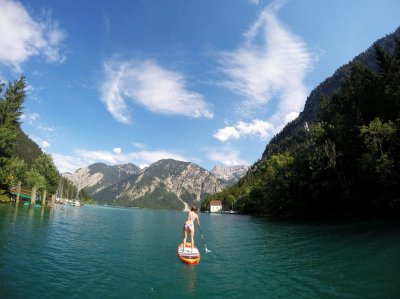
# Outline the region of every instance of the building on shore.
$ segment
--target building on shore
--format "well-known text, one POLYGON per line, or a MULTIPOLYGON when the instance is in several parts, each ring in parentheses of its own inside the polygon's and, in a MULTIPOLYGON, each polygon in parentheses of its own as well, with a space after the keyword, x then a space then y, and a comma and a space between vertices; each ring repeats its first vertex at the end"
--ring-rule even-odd
POLYGON ((212 200, 210 203, 210 213, 217 213, 222 211, 222 202, 219 200, 212 200))

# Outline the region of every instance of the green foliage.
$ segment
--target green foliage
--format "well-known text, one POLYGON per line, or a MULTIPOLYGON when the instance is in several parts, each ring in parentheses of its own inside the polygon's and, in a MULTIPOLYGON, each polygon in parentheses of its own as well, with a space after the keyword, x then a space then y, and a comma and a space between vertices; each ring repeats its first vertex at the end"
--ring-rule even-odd
POLYGON ((1 190, 0 188, 0 203, 6 203, 10 202, 10 197, 9 193, 4 190, 1 190))
POLYGON ((18 185, 19 180, 24 186, 27 181, 27 175, 28 167, 25 162, 26 161, 16 158, 10 158, 5 169, 5 171, 7 174, 6 180, 6 184, 9 186, 14 186, 18 185))
POLYGON ((79 195, 79 199, 82 203, 89 204, 96 204, 96 201, 88 195, 84 189, 82 189, 81 191, 80 189, 79 195))
POLYGON ((22 106, 25 96, 25 79, 26 78, 22 77, 18 80, 13 82, 13 84, 9 83, 9 84, 4 94, 2 92, 4 84, 0 84, 0 157, 10 157, 12 152, 11 151, 16 139, 17 131, 19 124, 19 119, 22 114, 22 106))
POLYGON ((293 174, 293 168, 294 158, 289 153, 285 152, 286 153, 273 155, 271 158, 264 161, 260 164, 258 172, 258 181, 255 186, 255 187, 250 193, 250 200, 255 203, 255 208, 263 214, 283 214, 290 208, 291 194, 290 192, 293 174))
POLYGON ((306 129, 299 125, 299 119, 290 123, 284 133, 279 134, 272 139, 262 159, 253 166, 249 174, 236 185, 210 197, 202 202, 202 209, 207 209, 212 199, 221 199, 226 209, 233 203, 239 212, 276 215, 331 215, 400 212, 392 210, 400 193, 400 39, 396 38, 397 48, 390 53, 375 44, 375 71, 360 63, 352 63, 348 76, 342 79, 339 90, 321 97, 319 120, 306 129))
POLYGON ((12 152, 12 157, 18 158, 24 160, 28 166, 29 167, 31 167, 36 159, 41 155, 43 154, 43 153, 39 146, 33 141, 19 128, 18 129, 16 139, 16 141, 13 147, 12 152))
POLYGON ((399 173, 396 168, 398 161, 396 158, 396 153, 399 149, 399 145, 396 141, 396 132, 399 131, 395 124, 391 121, 384 123, 378 118, 376 118, 370 122, 368 126, 365 125, 360 127, 360 134, 363 139, 366 149, 362 156, 362 166, 365 173, 369 175, 371 179, 379 180, 380 184, 385 187, 385 190, 391 189, 397 185, 399 181, 399 173))
POLYGON ((184 188, 182 188, 180 196, 182 200, 186 202, 190 205, 192 205, 196 200, 196 196, 188 191, 184 188))
POLYGON ((77 187, 69 180, 65 178, 62 178, 58 187, 58 196, 64 199, 74 199, 78 197, 77 187))
POLYGON ((124 197, 118 198, 115 202, 116 205, 135 207, 156 209, 175 210, 182 210, 184 207, 184 205, 178 198, 174 193, 167 191, 164 185, 159 186, 152 192, 147 193, 142 197, 138 199, 132 200, 128 197, 124 197))
POLYGON ((42 190, 47 189, 48 192, 55 193, 59 179, 59 175, 50 155, 43 154, 39 147, 22 132, 20 126, 20 118, 22 114, 23 104, 25 97, 25 79, 22 75, 20 79, 8 84, 4 94, 3 92, 4 84, 0 84, 0 190, 5 193, 12 186, 16 186, 20 180, 23 187, 28 188, 36 187, 42 190))
POLYGON ((22 106, 25 95, 24 88, 25 90, 25 80, 23 76, 20 79, 9 84, 5 92, 3 93, 4 84, 0 83, 0 189, 6 190, 9 188, 10 176, 6 171, 12 166, 8 165, 12 162, 10 160, 12 153, 12 148, 15 142, 19 125, 19 119, 22 113, 22 106))
POLYGON ((37 158, 34 163, 32 167, 32 169, 36 170, 39 174, 45 178, 46 183, 44 187, 50 194, 54 194, 56 192, 58 185, 60 176, 57 169, 54 164, 52 157, 48 154, 43 154, 37 158))
POLYGON ((45 177, 41 175, 39 171, 33 168, 27 172, 26 187, 31 188, 35 187, 39 190, 45 190, 46 188, 46 181, 45 177))

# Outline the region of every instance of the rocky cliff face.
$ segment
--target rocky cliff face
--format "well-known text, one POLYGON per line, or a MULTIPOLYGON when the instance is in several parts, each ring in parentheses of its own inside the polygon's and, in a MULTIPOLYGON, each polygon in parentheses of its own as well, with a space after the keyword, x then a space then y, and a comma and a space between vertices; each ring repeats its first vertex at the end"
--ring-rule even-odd
POLYGON ((218 178, 222 180, 228 185, 230 186, 236 184, 239 180, 242 177, 246 174, 249 168, 249 166, 243 165, 225 166, 219 165, 214 167, 210 172, 218 178))
POLYGON ((64 173, 63 176, 72 182, 80 190, 85 189, 90 196, 93 196, 105 188, 117 183, 122 180, 132 175, 139 173, 141 169, 133 164, 128 164, 113 166, 109 166, 103 163, 97 163, 85 168, 80 168, 74 174, 68 173, 64 173))
POLYGON ((88 193, 100 204, 106 204, 149 208, 182 210, 187 208, 191 205, 200 205, 200 201, 208 195, 221 191, 227 185, 208 171, 193 163, 178 161, 170 159, 161 160, 138 172, 130 175, 119 180, 112 184, 103 184, 105 180, 102 172, 91 172, 86 169, 81 169, 76 172, 73 181, 85 188, 88 193))

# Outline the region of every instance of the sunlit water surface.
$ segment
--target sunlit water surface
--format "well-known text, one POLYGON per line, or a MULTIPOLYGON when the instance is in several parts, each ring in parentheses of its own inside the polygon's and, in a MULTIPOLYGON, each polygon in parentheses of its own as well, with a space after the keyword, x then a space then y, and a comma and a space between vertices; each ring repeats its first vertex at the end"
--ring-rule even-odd
POLYGON ((202 232, 210 253, 205 253, 203 242, 197 229, 195 239, 202 253, 202 259, 196 267, 184 264, 176 257, 176 247, 182 240, 182 227, 185 216, 184 212, 179 212, 85 206, 81 207, 59 206, 55 208, 31 208, 22 206, 0 205, 0 298, 234 298, 400 298, 400 223, 398 219, 327 221, 310 220, 304 221, 275 220, 238 215, 222 215, 200 214, 202 232))

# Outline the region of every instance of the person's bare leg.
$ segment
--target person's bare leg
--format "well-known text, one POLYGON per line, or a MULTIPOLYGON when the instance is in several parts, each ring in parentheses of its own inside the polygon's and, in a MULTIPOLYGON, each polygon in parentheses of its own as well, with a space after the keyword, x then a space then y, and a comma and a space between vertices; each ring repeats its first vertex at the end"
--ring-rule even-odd
POLYGON ((186 228, 182 229, 184 230, 183 233, 184 233, 183 246, 182 253, 184 253, 186 240, 187 238, 187 233, 186 228))
POLYGON ((194 230, 192 229, 190 230, 191 244, 191 252, 193 252, 194 240, 194 230))

